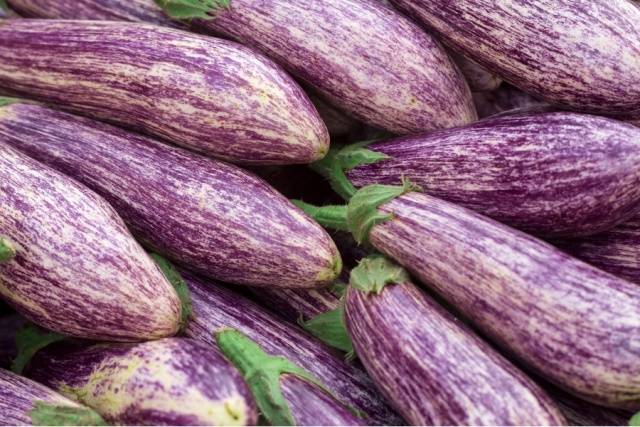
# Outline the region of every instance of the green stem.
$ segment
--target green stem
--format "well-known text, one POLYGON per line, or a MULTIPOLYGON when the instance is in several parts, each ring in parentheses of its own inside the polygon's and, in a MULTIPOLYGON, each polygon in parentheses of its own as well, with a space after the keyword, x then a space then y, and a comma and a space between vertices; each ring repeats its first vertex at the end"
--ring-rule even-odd
POLYGON ((32 358, 38 351, 49 345, 66 339, 66 337, 57 333, 47 331, 33 325, 29 325, 20 329, 16 335, 16 345, 18 353, 11 366, 12 371, 18 374, 21 374, 32 358))
POLYGON ((366 293, 370 293, 379 294, 387 284, 399 284, 408 282, 410 279, 409 275, 405 269, 394 263, 381 255, 372 255, 362 260, 350 273, 350 286, 366 293))
POLYGON ((154 253, 150 253, 151 257, 156 263, 167 279, 173 286, 181 302, 181 330, 183 330, 187 325, 192 312, 192 308, 190 292, 186 283, 180 274, 170 262, 158 254, 154 253))
POLYGON ((305 322, 301 322, 302 327, 314 336, 324 342, 328 345, 347 353, 353 352, 353 345, 347 331, 344 319, 344 305, 341 303, 338 308, 318 315, 305 322))
POLYGON ((216 14, 221 10, 230 7, 230 0, 154 0, 164 11, 167 15, 173 19, 182 20, 198 18, 207 20, 214 19, 216 14))
POLYGON ((308 215, 317 221, 321 225, 326 228, 344 231, 349 231, 347 220, 347 206, 340 206, 336 205, 319 207, 299 200, 292 200, 292 203, 304 211, 308 215))
POLYGON ((16 251, 14 246, 11 241, 4 237, 0 237, 0 262, 5 262, 10 260, 16 255, 16 251))

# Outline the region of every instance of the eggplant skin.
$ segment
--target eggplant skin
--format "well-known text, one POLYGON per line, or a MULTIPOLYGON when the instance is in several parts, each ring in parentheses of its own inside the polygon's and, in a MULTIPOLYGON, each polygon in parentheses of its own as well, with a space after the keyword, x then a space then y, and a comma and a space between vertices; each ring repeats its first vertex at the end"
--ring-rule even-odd
POLYGON ((640 216, 636 216, 609 231, 595 235, 573 240, 569 240, 557 243, 560 248, 590 264, 624 279, 640 284, 640 216))
POLYGON ((29 425, 33 423, 30 413, 35 407, 37 402, 41 402, 52 405, 58 405, 70 407, 80 407, 80 405, 41 384, 24 377, 19 376, 7 370, 0 369, 0 425, 12 426, 29 425))
POLYGON ((17 254, 12 260, 0 264, 0 295, 23 316, 42 327, 70 336, 100 340, 125 341, 156 339, 172 335, 178 331, 181 311, 180 301, 174 289, 151 259, 133 238, 120 218, 106 201, 81 185, 0 142, 0 168, 3 178, 0 184, 0 228, 3 234, 15 244, 17 254))
POLYGON ((74 111, 138 130, 190 149, 223 159, 256 164, 281 164, 308 163, 323 157, 328 149, 330 135, 314 107, 297 83, 272 61, 236 43, 148 24, 123 22, 38 20, 22 19, 0 22, 0 86, 13 93, 58 105, 74 111))
POLYGON ((394 219, 374 227, 369 235, 372 246, 408 269, 415 277, 438 293, 489 338, 541 376, 568 391, 593 403, 608 407, 632 410, 640 409, 640 287, 602 271, 570 256, 549 244, 466 209, 424 194, 409 193, 382 206, 381 213, 393 213, 394 219))
POLYGON ((15 103, 0 108, 0 142, 5 142, 92 188, 114 206, 135 236, 146 246, 208 276, 233 283, 260 286, 311 288, 330 284, 340 272, 341 260, 336 246, 324 230, 265 182, 235 166, 197 155, 106 124, 36 105, 15 103))
POLYGON ((180 27, 181 25, 171 20, 153 0, 58 0, 54 2, 47 0, 6 0, 9 6, 25 18, 95 20, 125 21, 153 23, 159 25, 180 27))
MULTIPOLYGON (((289 402, 293 412, 294 419, 313 419, 317 411, 314 407, 333 408, 331 413, 326 412, 322 419, 329 424, 339 424, 345 421, 344 404, 364 412, 367 423, 379 425, 402 425, 403 421, 387 405, 366 373, 356 366, 344 361, 344 356, 339 354, 294 325, 284 321, 275 315, 239 294, 216 283, 206 282, 183 269, 181 273, 191 292, 192 310, 191 319, 185 331, 186 336, 216 346, 215 333, 228 328, 236 329, 257 343, 267 353, 273 356, 283 356, 296 365, 306 370, 328 388, 341 403, 327 406, 327 402, 317 402, 312 405, 305 405, 303 396, 299 396, 289 402), (297 408, 305 413, 296 413, 297 408)), ((283 388, 285 395, 295 392, 296 388, 292 385, 283 388)), ((318 418, 312 425, 320 423, 318 418)), ((313 396, 305 398, 318 400, 313 396)))
POLYGON ((622 114, 632 111, 640 111, 640 11, 631 1, 521 0, 497 2, 490 0, 433 1, 425 0, 392 0, 393 4, 441 37, 448 45, 526 92, 552 103, 581 111, 611 114, 622 114))
POLYGON ((392 157, 379 163, 360 166, 349 172, 348 176, 357 187, 374 183, 399 184, 403 177, 420 186, 429 194, 471 209, 514 227, 544 237, 574 237, 594 234, 608 230, 636 214, 640 208, 640 129, 618 121, 589 115, 563 112, 549 113, 516 114, 487 119, 467 126, 414 136, 403 137, 373 144, 369 148, 392 157))
POLYGON ((68 397, 89 406, 111 423, 122 425, 254 425, 257 421, 257 410, 248 388, 239 372, 217 350, 196 341, 184 338, 169 338, 138 344, 122 344, 74 345, 67 343, 54 344, 39 351, 30 362, 26 372, 27 376, 58 391, 68 397))
POLYGON ((338 307, 340 299, 336 294, 325 288, 315 289, 272 289, 264 288, 248 288, 249 294, 261 305, 273 311, 290 322, 296 322, 302 320, 307 321, 318 315, 334 310, 338 307))
POLYGON ((193 20, 193 27, 229 37, 260 50, 281 64, 293 75, 311 87, 326 100, 360 121, 396 133, 405 134, 455 126, 473 121, 477 118, 468 86, 460 72, 441 46, 433 37, 396 11, 374 0, 307 1, 303 0, 234 0, 231 8, 218 10, 213 20, 193 20))
POLYGON ((411 283, 387 284, 379 295, 365 293, 350 286, 346 292, 345 313, 347 328, 359 358, 382 392, 411 425, 564 425, 564 419, 549 397, 532 381, 428 296, 411 283))

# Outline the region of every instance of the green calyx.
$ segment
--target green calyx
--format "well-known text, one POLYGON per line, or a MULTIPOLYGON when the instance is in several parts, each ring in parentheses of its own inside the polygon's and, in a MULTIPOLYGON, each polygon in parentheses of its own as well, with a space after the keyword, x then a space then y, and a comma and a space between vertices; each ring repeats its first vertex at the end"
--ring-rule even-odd
POLYGON ((320 314, 305 322, 301 322, 302 327, 314 336, 330 346, 349 354, 354 353, 353 345, 347 332, 344 317, 344 308, 342 304, 334 310, 320 314))
POLYGON ((636 427, 640 427, 640 412, 638 412, 631 418, 629 422, 629 426, 636 427))
POLYGON ((80 407, 60 405, 54 405, 41 401, 36 401, 34 408, 29 413, 33 426, 103 426, 107 425, 100 415, 91 409, 86 407, 80 407))
POLYGON ((181 302, 181 330, 186 327, 192 312, 192 308, 190 292, 186 283, 180 274, 170 262, 161 256, 155 253, 150 253, 151 258, 153 259, 167 279, 172 285, 176 291, 181 302))
POLYGON ((346 172, 360 165, 371 164, 385 160, 389 158, 387 155, 367 149, 366 146, 374 141, 367 141, 340 147, 332 147, 324 158, 312 164, 311 168, 328 180, 333 190, 347 201, 358 191, 348 179, 345 173, 346 172))
POLYGON ((214 19, 217 12, 223 9, 230 7, 230 0, 154 0, 164 11, 171 18, 180 20, 197 18, 202 19, 214 19))
MULTIPOLYGON (((2 107, 7 106, 12 104, 21 102, 21 100, 16 98, 6 97, 0 97, 0 107, 2 107)), ((1 3, 0 4, 0 9, 4 8, 3 7, 1 3)))
POLYGON ((288 404, 285 399, 281 389, 280 378, 283 374, 293 375, 317 386, 329 394, 327 390, 318 380, 305 370, 299 367, 283 357, 270 356, 258 344, 242 333, 234 329, 226 329, 217 333, 215 337, 220 350, 235 366, 240 371, 248 385, 264 418, 272 425, 292 426, 296 424, 288 404))
POLYGON ((379 294, 387 284, 397 284, 409 282, 410 278, 406 270, 381 255, 372 255, 362 260, 350 273, 350 286, 366 293, 370 293, 379 294))
POLYGON ((16 251, 14 246, 11 241, 4 237, 0 237, 0 262, 5 262, 10 260, 16 255, 16 251))
POLYGON ((27 325, 20 329, 16 335, 16 345, 18 353, 11 366, 11 370, 17 374, 21 374, 32 358, 38 351, 49 345, 67 338, 63 335, 45 330, 33 325, 27 325))
POLYGON ((346 220, 347 210, 347 206, 334 205, 318 207, 304 202, 300 200, 291 200, 291 202, 324 227, 327 228, 344 231, 350 231, 346 220))

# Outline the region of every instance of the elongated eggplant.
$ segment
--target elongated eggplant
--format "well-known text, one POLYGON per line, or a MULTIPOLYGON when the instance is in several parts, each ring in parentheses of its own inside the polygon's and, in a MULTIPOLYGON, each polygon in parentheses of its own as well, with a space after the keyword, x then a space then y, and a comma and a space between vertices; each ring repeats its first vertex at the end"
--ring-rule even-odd
MULTIPOLYGON (((396 425, 404 423, 386 404, 365 372, 341 359, 339 355, 295 326, 282 321, 272 314, 251 301, 232 291, 213 283, 207 283, 184 270, 182 274, 190 289, 193 309, 192 317, 185 331, 186 335, 213 345, 217 345, 214 334, 229 328, 238 330, 255 342, 268 354, 274 356, 281 356, 315 376, 343 404, 365 413, 367 422, 388 425, 396 425)), ((315 411, 314 408, 307 407, 306 411, 315 411)))
POLYGON ((67 177, 30 158, 5 144, 0 143, 0 168, 3 178, 0 184, 0 229, 14 244, 16 255, 9 261, 0 263, 0 295, 23 316, 41 326, 66 335, 87 338, 120 341, 155 339, 175 334, 179 329, 181 308, 179 299, 175 291, 153 262, 131 235, 110 205, 94 193, 67 177))
POLYGON ((534 2, 523 0, 500 2, 489 0, 460 0, 453 2, 418 0, 392 0, 393 4, 424 24, 454 49, 499 75, 510 83, 535 96, 552 103, 581 111, 611 114, 625 114, 631 111, 640 112, 640 60, 640 9, 628 1, 586 2, 577 3, 573 0, 545 0, 534 2))
POLYGON ((573 255, 601 269, 624 279, 640 284, 640 217, 636 216, 611 230, 603 233, 578 239, 558 242, 558 246, 573 255))
POLYGON ((47 0, 6 0, 10 7, 24 17, 31 18, 96 20, 147 22, 165 26, 173 26, 180 27, 181 25, 167 17, 159 6, 152 1, 144 0, 58 0, 54 2, 47 0))
POLYGON ((0 141, 5 142, 82 182, 102 195, 115 207, 134 234, 147 246, 173 260, 209 276, 228 282, 258 286, 295 287, 315 287, 331 284, 341 270, 340 256, 332 240, 323 229, 262 180, 234 166, 200 156, 102 123, 35 105, 13 103, 0 108, 0 141))
POLYGON ((257 288, 250 288, 249 292, 258 303, 283 317, 290 322, 305 321, 323 313, 336 309, 339 304, 339 295, 330 289, 279 289, 257 288))
POLYGON ((262 164, 306 163, 323 157, 328 149, 329 135, 317 112, 300 87, 278 66, 263 56, 233 42, 146 24, 121 22, 35 20, 23 19, 0 22, 0 85, 16 94, 39 99, 71 110, 133 128, 182 146, 216 157, 239 162, 262 164))
POLYGON ((404 177, 423 188, 429 194, 471 209, 512 226, 534 234, 548 237, 589 235, 608 230, 634 215, 640 208, 640 130, 615 120, 573 113, 520 114, 489 119, 463 127, 435 132, 429 134, 399 138, 372 144, 368 149, 386 156, 376 163, 360 165, 347 172, 347 177, 357 188, 372 184, 399 184, 404 177))
POLYGON ((169 338, 161 340, 138 344, 105 344, 91 345, 62 342, 43 348, 33 357, 26 372, 29 377, 58 391, 65 396, 91 407, 103 416, 108 422, 129 425, 255 425, 257 418, 257 410, 248 388, 238 371, 214 348, 186 338, 169 338))
POLYGON ((262 51, 281 64, 295 76, 313 88, 326 100, 365 123, 397 133, 410 133, 454 126, 473 121, 476 117, 469 89, 460 72, 441 46, 436 40, 398 12, 376 0, 351 0, 312 2, 301 0, 234 0, 229 8, 219 7, 223 2, 208 2, 209 9, 197 0, 158 0, 169 14, 181 18, 206 18, 189 20, 195 28, 230 37, 262 51))
POLYGON ((347 329, 359 358, 380 389, 403 417, 412 425, 563 425, 564 419, 551 400, 539 387, 432 299, 412 284, 405 270, 382 257, 365 258, 351 273, 351 280, 346 292, 345 311, 347 329))
POLYGON ((95 412, 72 401, 58 393, 38 383, 0 368, 0 425, 39 425, 43 426, 50 425, 104 425, 102 418, 95 412))

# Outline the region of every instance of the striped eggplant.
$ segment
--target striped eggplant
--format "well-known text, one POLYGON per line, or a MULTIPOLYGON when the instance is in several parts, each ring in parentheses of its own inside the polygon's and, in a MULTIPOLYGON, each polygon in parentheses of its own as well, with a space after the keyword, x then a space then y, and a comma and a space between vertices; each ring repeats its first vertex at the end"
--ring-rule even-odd
POLYGON ((26 373, 31 378, 74 400, 93 408, 108 422, 123 425, 254 425, 257 421, 257 410, 246 384, 237 370, 215 349, 196 341, 184 338, 169 338, 161 340, 137 344, 100 344, 96 345, 59 343, 48 346, 36 353, 28 366, 26 373))
POLYGON ((290 322, 307 321, 321 314, 334 310, 338 307, 340 298, 339 293, 329 288, 313 289, 285 289, 249 288, 249 293, 253 299, 261 305, 268 308, 290 322))
POLYGON ((502 83, 502 79, 498 76, 490 72, 478 64, 462 55, 453 52, 449 52, 454 61, 458 66, 466 79, 475 97, 475 92, 493 91, 499 88, 502 83))
POLYGON ((360 121, 397 133, 411 133, 455 126, 474 121, 476 114, 469 89, 460 72, 436 39, 393 9, 375 0, 308 1, 302 0, 233 0, 228 8, 215 6, 226 2, 207 2, 211 7, 207 14, 203 13, 203 2, 196 0, 157 0, 169 14, 184 18, 205 17, 189 21, 196 29, 226 36, 262 51, 281 64, 296 77, 311 87, 326 100, 360 121), (189 14, 189 4, 194 12, 189 14))
POLYGON ((474 92, 473 97, 479 117, 484 118, 497 114, 517 109, 539 107, 549 105, 539 100, 509 84, 503 84, 498 90, 482 92, 474 92))
POLYGON ((14 244, 16 255, 9 261, 0 263, 0 295, 22 315, 42 327, 71 336, 104 340, 123 341, 155 339, 175 334, 179 329, 181 309, 180 301, 175 291, 154 263, 134 239, 111 206, 99 196, 65 176, 28 157, 5 144, 0 143, 0 170, 3 178, 0 182, 0 229, 14 244))
POLYGON ((12 426, 21 425, 104 425, 102 418, 95 412, 74 402, 52 390, 38 383, 0 368, 0 425, 12 426))
POLYGON ((236 43, 147 24, 119 22, 36 20, 23 19, 0 22, 0 86, 19 94, 62 106, 67 109, 103 119, 157 136, 179 145, 216 157, 239 162, 266 164, 308 163, 325 155, 329 142, 328 133, 317 112, 300 87, 278 66, 266 58, 236 43))
POLYGON ((601 269, 624 279, 640 284, 640 216, 636 216, 611 230, 603 233, 578 239, 558 242, 558 246, 569 253, 601 269))
MULTIPOLYGON (((187 336, 213 345, 217 344, 213 335, 228 328, 240 331, 254 341, 267 353, 273 356, 282 356, 312 374, 320 381, 343 403, 368 415, 367 422, 385 425, 398 425, 403 423, 384 402, 368 376, 358 368, 342 360, 341 356, 293 325, 283 321, 251 301, 232 291, 213 283, 206 283, 192 274, 183 270, 182 274, 190 289, 193 309, 192 317, 185 331, 187 336)), ((333 401, 333 411, 326 413, 325 418, 319 418, 318 410, 310 405, 299 405, 301 413, 293 415, 312 421, 311 424, 334 423, 348 416, 340 403, 333 401)), ((293 384, 284 384, 284 395, 294 396, 296 392, 293 384)))
POLYGON ((393 4, 437 34, 451 47, 528 93, 554 104, 582 111, 611 114, 625 114, 631 111, 640 112, 640 9, 627 0, 607 1, 541 0, 534 2, 527 0, 515 0, 504 2, 485 0, 430 1, 426 0, 392 0, 393 4))
POLYGON ((160 7, 152 1, 144 0, 60 0, 53 1, 46 0, 6 0, 9 6, 23 17, 32 18, 93 20, 125 21, 154 23, 158 25, 179 27, 180 25, 166 16, 160 7))
POLYGON ((374 183, 396 184, 406 177, 431 195, 464 206, 517 228, 545 237, 580 236, 606 231, 637 213, 640 208, 640 129, 611 119, 572 113, 520 114, 487 119, 467 126, 420 135, 398 138, 372 144, 366 148, 383 155, 381 161, 357 166, 346 173, 356 188, 374 183))
POLYGON ((293 287, 316 287, 332 283, 341 270, 341 259, 333 241, 323 229, 262 180, 234 166, 210 159, 101 123, 36 105, 13 103, 0 108, 0 142, 5 142, 82 182, 106 198, 116 209, 133 232, 143 244, 179 263, 212 277, 228 282, 258 286, 293 287))
POLYGON ((563 417, 547 395, 531 380, 443 308, 438 303, 415 286, 404 269, 381 257, 365 258, 351 273, 351 280, 346 292, 345 307, 346 326, 359 358, 380 389, 401 415, 412 425, 564 425, 563 417))
POLYGON ((8 315, 0 318, 0 369, 5 369, 10 367, 14 359, 17 355, 17 349, 15 343, 17 331, 24 326, 26 323, 22 317, 14 314, 15 315, 8 315))

